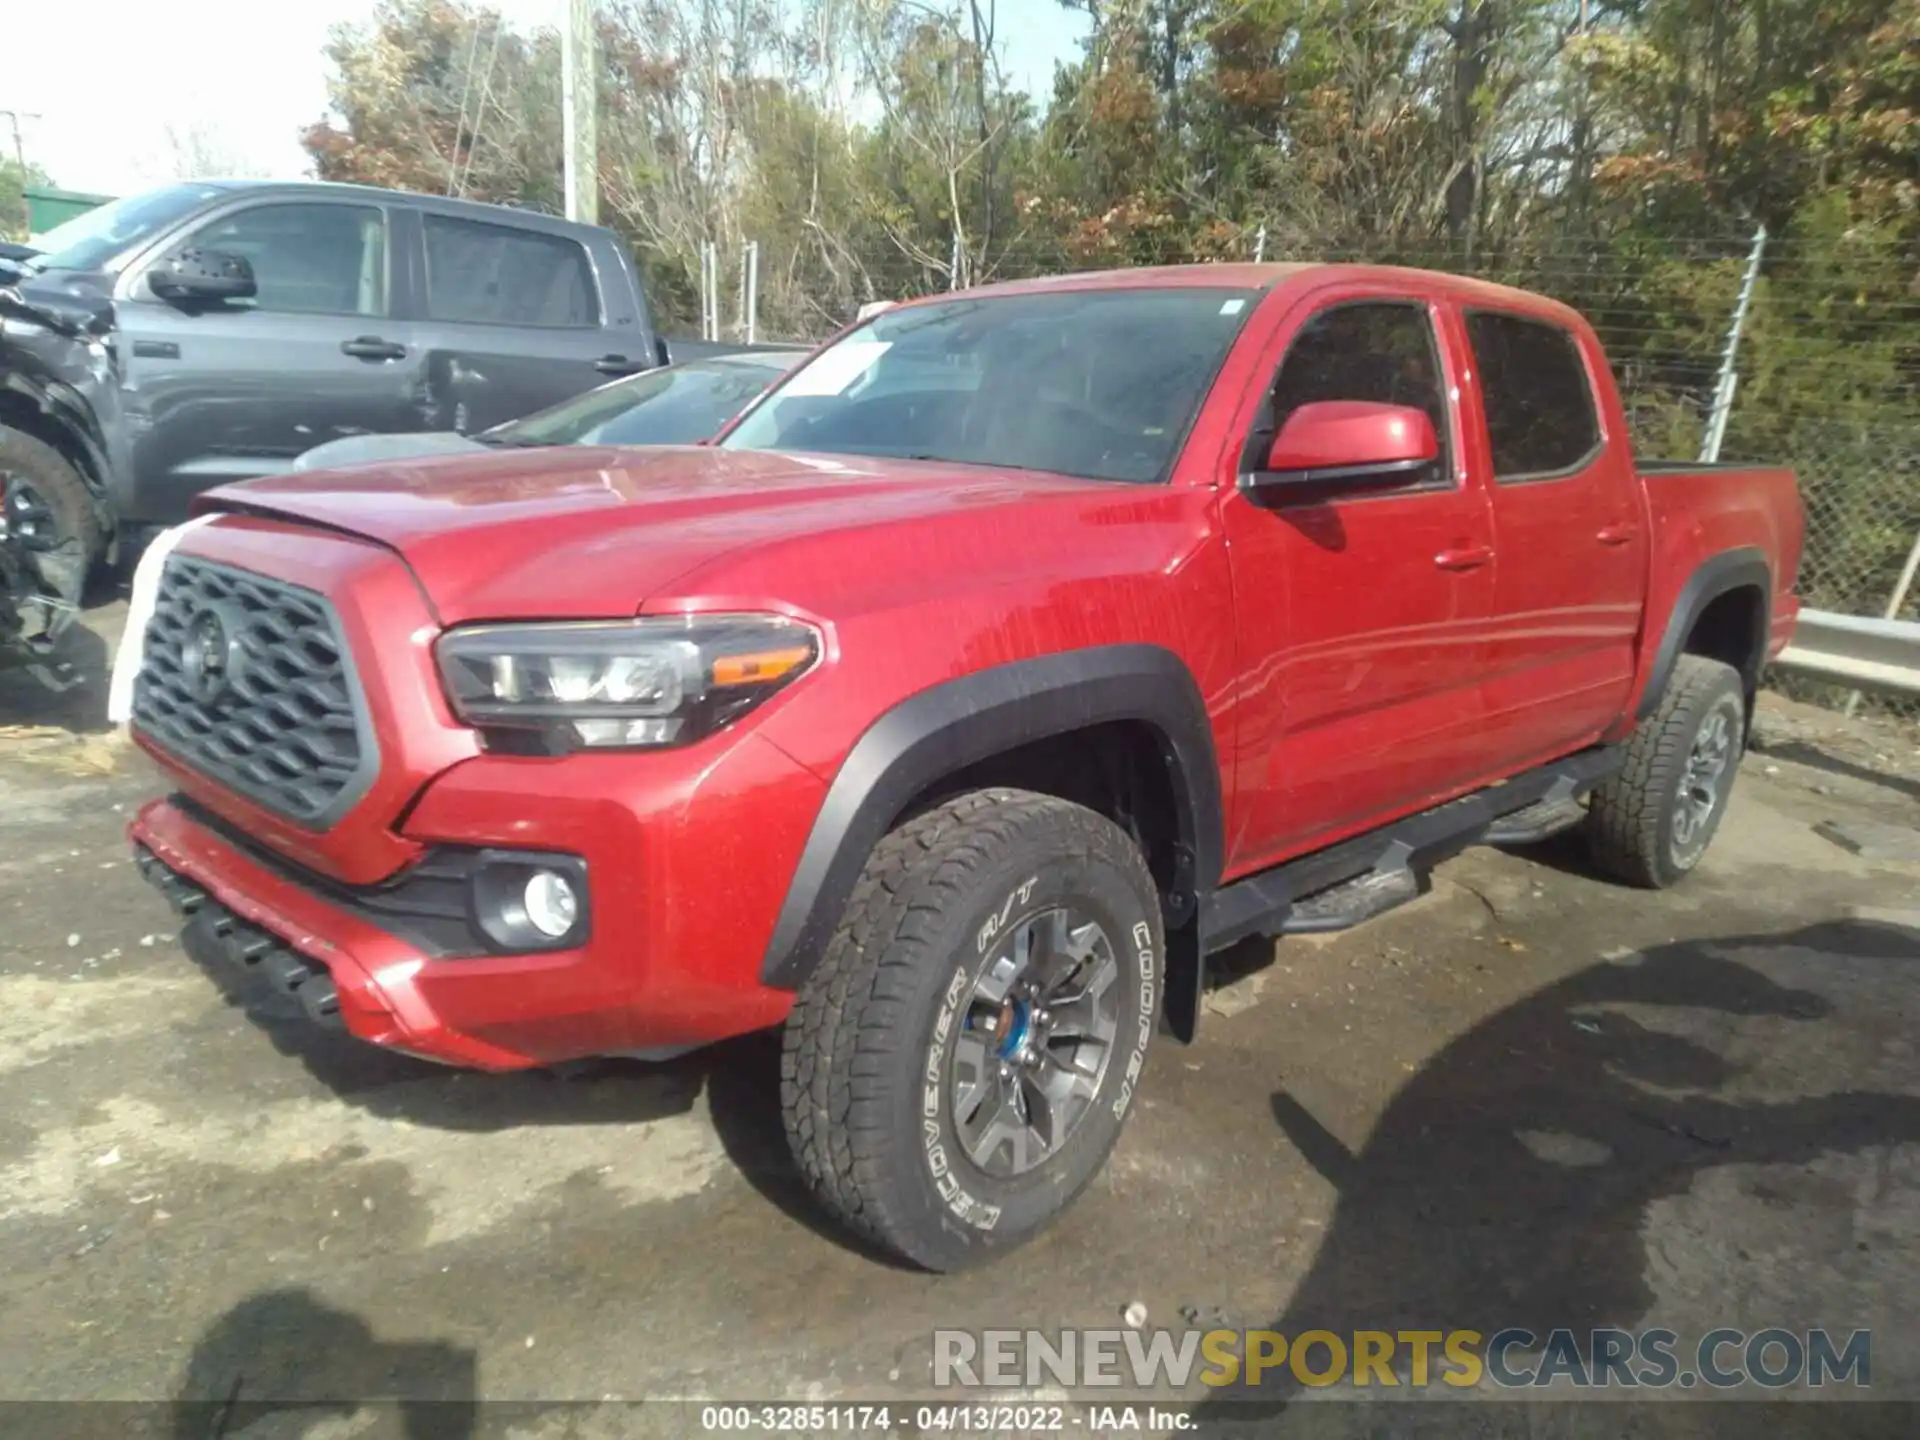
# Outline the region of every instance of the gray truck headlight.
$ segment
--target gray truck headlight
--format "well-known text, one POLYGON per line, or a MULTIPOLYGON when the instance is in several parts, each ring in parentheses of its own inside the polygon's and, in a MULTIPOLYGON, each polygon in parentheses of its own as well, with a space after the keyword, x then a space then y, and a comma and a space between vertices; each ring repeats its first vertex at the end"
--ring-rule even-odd
POLYGON ((648 748, 689 744, 734 720, 804 673, 820 655, 819 637, 810 626, 780 616, 731 614, 644 618, 630 621, 484 625, 450 630, 436 642, 436 657, 452 707, 460 720, 481 730, 498 749, 562 754, 577 749, 648 748))

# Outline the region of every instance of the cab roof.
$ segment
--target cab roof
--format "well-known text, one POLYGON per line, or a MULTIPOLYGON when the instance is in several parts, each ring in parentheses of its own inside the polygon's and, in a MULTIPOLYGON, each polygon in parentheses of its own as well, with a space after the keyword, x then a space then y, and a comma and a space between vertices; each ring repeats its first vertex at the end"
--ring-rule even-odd
POLYGON ((1198 288, 1242 289, 1266 292, 1285 287, 1309 290, 1343 282, 1388 284, 1415 296, 1452 298, 1461 302, 1531 314, 1577 328, 1581 318, 1566 305, 1535 293, 1469 276, 1439 271, 1386 265, 1327 262, 1244 263, 1230 262, 1086 271, 991 283, 959 292, 942 292, 901 303, 902 307, 944 301, 962 293, 971 298, 1044 293, 1051 291, 1198 288))

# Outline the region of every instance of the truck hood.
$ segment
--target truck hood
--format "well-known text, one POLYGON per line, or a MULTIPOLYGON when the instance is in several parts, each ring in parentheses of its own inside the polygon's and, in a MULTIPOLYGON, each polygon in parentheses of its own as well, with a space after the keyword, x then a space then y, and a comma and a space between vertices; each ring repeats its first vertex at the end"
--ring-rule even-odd
POLYGON ((689 447, 560 447, 358 465, 349 471, 311 471, 266 478, 207 491, 196 509, 247 513, 314 525, 370 539, 399 553, 412 568, 442 621, 622 615, 724 554, 761 543, 965 508, 1014 504, 1039 494, 1107 487, 1071 478, 939 463, 689 447))

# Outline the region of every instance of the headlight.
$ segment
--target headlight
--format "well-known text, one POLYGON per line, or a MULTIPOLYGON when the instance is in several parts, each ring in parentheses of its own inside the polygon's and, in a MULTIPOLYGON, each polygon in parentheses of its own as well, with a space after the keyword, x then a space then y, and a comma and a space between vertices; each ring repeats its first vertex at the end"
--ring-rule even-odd
POLYGON ((820 653, 818 635, 806 624, 771 615, 695 615, 630 621, 480 626, 449 631, 435 645, 438 663, 454 710, 462 721, 484 731, 497 748, 550 754, 585 748, 661 747, 691 743, 745 713, 807 670, 820 653))

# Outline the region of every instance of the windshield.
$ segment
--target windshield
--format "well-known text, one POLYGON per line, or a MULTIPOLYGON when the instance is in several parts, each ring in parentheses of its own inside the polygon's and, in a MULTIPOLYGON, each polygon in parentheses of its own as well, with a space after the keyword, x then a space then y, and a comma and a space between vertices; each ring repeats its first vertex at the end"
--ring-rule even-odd
POLYGON ((488 443, 521 446, 558 445, 655 445, 690 444, 710 438, 781 374, 784 364, 714 359, 678 364, 607 385, 520 420, 497 426, 480 437, 488 443))
POLYGON ((46 232, 36 243, 40 254, 31 262, 40 269, 96 270, 122 251, 161 230, 206 201, 222 193, 219 187, 203 185, 176 185, 117 200, 84 213, 46 232))
POLYGON ((1246 289, 1171 287, 1159 289, 1099 289, 979 296, 885 312, 820 353, 770 395, 721 443, 728 449, 773 449, 900 457, 1053 472, 1094 479, 1147 482, 1164 479, 1202 399, 1258 294, 1246 289))

